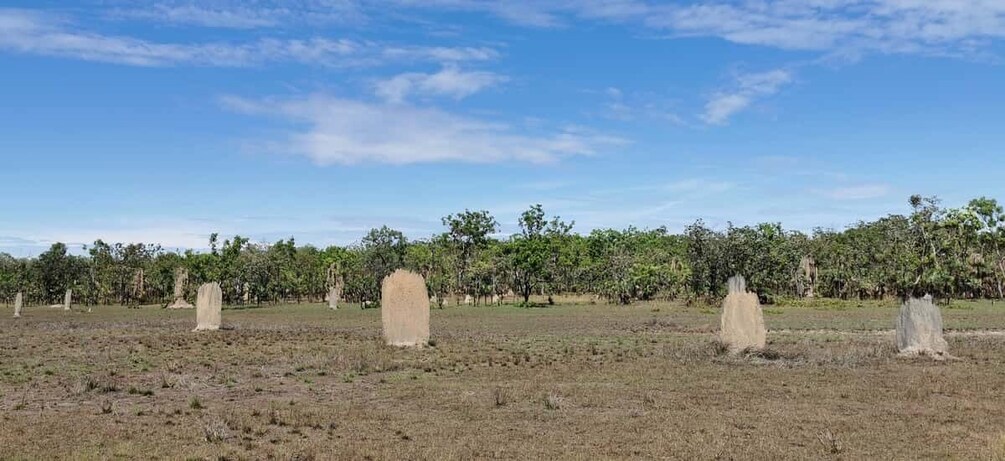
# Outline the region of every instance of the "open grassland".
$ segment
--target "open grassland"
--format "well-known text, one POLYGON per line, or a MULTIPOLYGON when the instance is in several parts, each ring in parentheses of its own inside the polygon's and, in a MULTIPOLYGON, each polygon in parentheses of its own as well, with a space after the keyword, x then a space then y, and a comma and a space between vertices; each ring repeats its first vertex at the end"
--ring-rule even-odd
POLYGON ((717 345, 718 310, 662 304, 615 306, 571 305, 531 309, 512 307, 455 307, 432 311, 433 348, 400 351, 381 345, 380 310, 343 309, 333 313, 318 304, 223 310, 228 331, 193 333, 195 312, 101 307, 87 313, 28 307, 23 319, 0 318, 0 459, 434 459, 515 458, 592 459, 640 457, 701 459, 918 458, 1005 459, 1005 334, 1005 305, 967 302, 943 309, 953 361, 941 362, 896 358, 893 342, 894 303, 857 304, 822 302, 766 308, 770 350, 757 356, 729 357, 717 345))

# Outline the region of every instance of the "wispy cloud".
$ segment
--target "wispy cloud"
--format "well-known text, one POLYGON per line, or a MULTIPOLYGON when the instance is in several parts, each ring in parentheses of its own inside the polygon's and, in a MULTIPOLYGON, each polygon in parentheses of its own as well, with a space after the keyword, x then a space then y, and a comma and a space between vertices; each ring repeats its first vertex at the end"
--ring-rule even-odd
POLYGON ((360 4, 353 0, 260 0, 253 2, 237 0, 168 0, 139 7, 115 8, 108 16, 115 19, 141 20, 179 26, 191 26, 215 28, 245 29, 289 27, 306 24, 351 23, 360 23, 365 22, 366 17, 360 4))
POLYGON ((685 34, 717 36, 733 42, 793 49, 895 53, 967 54, 983 46, 980 40, 1005 37, 1005 4, 997 1, 913 0, 820 0, 810 1, 788 0, 760 1, 746 0, 734 3, 704 2, 681 8, 666 8, 648 20, 649 25, 668 29, 685 34))
POLYGON ((592 114, 603 118, 625 122, 652 121, 677 125, 686 125, 685 120, 674 112, 674 101, 669 101, 664 96, 650 92, 625 91, 617 87, 608 87, 602 90, 590 90, 585 93, 603 96, 602 110, 592 114))
POLYGON ((381 51, 382 56, 388 59, 411 61, 431 61, 453 63, 468 61, 485 61, 499 58, 499 53, 495 49, 487 47, 448 47, 426 46, 387 46, 381 51))
POLYGON ((520 3, 473 0, 395 0, 396 4, 416 8, 448 8, 489 13, 516 24, 537 27, 563 27, 579 21, 590 20, 641 25, 657 31, 667 31, 671 37, 690 36, 716 37, 736 43, 800 50, 812 50, 847 53, 864 52, 958 55, 972 55, 987 48, 987 40, 1005 38, 1005 3, 995 0, 704 0, 676 3, 640 0, 544 0, 520 3))
POLYGON ((673 3, 650 0, 539 0, 532 2, 477 0, 258 0, 251 2, 236 0, 162 0, 136 7, 114 8, 112 17, 147 20, 178 25, 243 29, 272 28, 295 29, 304 25, 368 21, 372 17, 393 21, 399 19, 401 11, 455 10, 491 14, 513 24, 532 27, 574 27, 578 21, 599 21, 645 28, 668 37, 715 37, 735 43, 795 50, 811 50, 844 55, 863 53, 927 54, 958 56, 980 56, 989 52, 989 42, 1005 38, 1005 3, 995 0, 703 0, 673 3))
POLYGON ((494 49, 481 47, 446 47, 394 46, 365 41, 326 38, 292 39, 263 38, 247 43, 214 42, 210 43, 175 43, 155 42, 123 35, 110 35, 76 29, 68 22, 44 13, 24 10, 0 9, 0 49, 21 53, 139 66, 165 66, 188 65, 230 67, 254 66, 272 62, 294 62, 309 65, 332 66, 362 66, 377 65, 389 62, 456 62, 494 59, 498 54, 494 49))
POLYGON ((448 65, 438 72, 433 74, 412 72, 400 74, 389 79, 378 81, 375 85, 375 93, 386 101, 394 103, 404 102, 410 95, 429 96, 443 96, 458 99, 463 99, 484 89, 506 81, 506 77, 488 71, 463 71, 452 65, 448 65))
POLYGON ((272 27, 282 24, 283 19, 287 16, 284 11, 279 11, 271 9, 258 9, 246 7, 222 8, 213 8, 195 5, 176 5, 159 4, 140 9, 116 10, 110 16, 117 19, 147 20, 171 24, 222 28, 245 29, 272 27))
POLYGON ((838 187, 828 190, 818 191, 818 193, 835 200, 861 200, 879 198, 889 195, 891 191, 891 186, 884 184, 864 184, 858 185, 838 187))
POLYGON ((533 27, 567 27, 576 19, 624 20, 641 18, 653 8, 645 2, 634 0, 539 0, 530 2, 469 0, 390 0, 386 3, 407 7, 420 8, 435 8, 477 12, 487 12, 515 24, 533 27))
POLYGON ((769 72, 746 74, 737 77, 734 88, 714 94, 705 106, 704 113, 700 116, 706 123, 718 125, 725 124, 734 115, 750 106, 755 100, 772 95, 778 92, 781 87, 788 84, 793 80, 790 71, 778 69, 769 72))
POLYGON ((287 139, 272 143, 275 150, 304 155, 320 165, 370 163, 407 164, 451 161, 484 163, 514 161, 541 163, 554 161, 569 156, 594 154, 609 146, 625 143, 622 139, 590 133, 580 129, 568 128, 546 133, 526 133, 506 124, 482 120, 429 107, 422 107, 406 104, 387 104, 337 98, 325 95, 315 95, 304 99, 260 101, 234 97, 223 98, 224 105, 232 110, 251 115, 278 116, 303 127, 290 133, 287 139))

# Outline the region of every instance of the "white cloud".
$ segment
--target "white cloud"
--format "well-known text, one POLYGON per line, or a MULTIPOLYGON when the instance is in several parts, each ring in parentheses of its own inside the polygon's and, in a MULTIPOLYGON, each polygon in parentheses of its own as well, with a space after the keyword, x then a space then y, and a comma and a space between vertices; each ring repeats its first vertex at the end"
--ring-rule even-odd
POLYGON ((259 0, 255 2, 249 2, 242 0, 210 0, 190 1, 168 0, 138 7, 117 8, 109 15, 116 19, 138 19, 180 26, 191 26, 217 28, 246 29, 287 27, 306 24, 349 23, 361 23, 365 21, 365 16, 360 6, 354 0, 259 0))
POLYGON ((684 126, 686 122, 678 115, 674 111, 675 102, 659 94, 651 92, 625 91, 616 87, 608 87, 599 91, 587 90, 587 94, 600 94, 603 98, 603 109, 595 114, 603 118, 625 122, 632 122, 640 120, 655 121, 663 123, 668 122, 672 124, 684 126))
POLYGON ((706 123, 718 125, 724 124, 734 115, 750 106, 756 99, 766 97, 775 94, 785 85, 789 84, 793 80, 790 71, 778 69, 766 72, 741 75, 737 77, 735 86, 732 90, 715 93, 706 104, 704 112, 701 117, 706 123))
POLYGON ((377 82, 375 86, 375 93, 387 102, 398 103, 404 102, 410 95, 429 96, 443 96, 458 99, 463 99, 484 89, 506 81, 506 78, 495 73, 483 71, 461 71, 455 66, 447 66, 435 74, 419 73, 404 73, 389 79, 377 82))
POLYGON ((642 17, 652 8, 644 2, 635 0, 538 0, 531 2, 468 0, 389 0, 385 3, 418 8, 435 8, 487 12, 515 24, 533 27, 561 27, 568 26, 571 18, 617 20, 642 17))
POLYGON ((631 121, 635 119, 635 110, 625 102, 623 93, 621 89, 614 87, 608 87, 602 92, 607 97, 605 116, 612 119, 624 121, 631 121))
POLYGON ((861 185, 841 187, 819 192, 823 195, 834 200, 860 200, 880 198, 887 196, 891 190, 890 186, 885 184, 865 184, 861 185))
MULTIPOLYGON (((991 42, 1005 38, 1005 2, 994 0, 701 0, 678 4, 641 0, 542 0, 531 2, 472 0, 259 0, 252 2, 233 0, 165 0, 111 10, 105 17, 151 20, 172 24, 245 29, 266 28, 297 30, 305 26, 367 21, 372 17, 393 22, 402 19, 401 10, 452 10, 485 12, 517 24, 538 27, 569 27, 577 21, 600 21, 650 29, 672 37, 716 37, 735 43, 799 50, 813 50, 843 57, 870 52, 944 55, 973 57, 989 54, 991 42)), ((31 53, 137 65, 166 65, 189 63, 204 65, 251 65, 267 61, 319 62, 323 65, 361 64, 382 58, 422 59, 437 62, 493 59, 498 53, 487 48, 382 47, 363 42, 324 39, 264 39, 247 43, 160 43, 127 36, 111 35, 71 29, 68 23, 24 10, 0 9, 0 49, 31 53), (343 50, 349 43, 365 55, 350 61, 343 50)))
POLYGON ((677 37, 685 36, 716 37, 736 43, 800 50, 813 50, 845 54, 864 52, 972 55, 986 52, 990 41, 1005 38, 1005 2, 998 0, 702 0, 674 3, 651 0, 539 0, 532 2, 480 0, 258 0, 251 2, 236 0, 165 0, 136 7, 113 9, 112 17, 151 20, 172 24, 233 28, 293 28, 309 25, 368 21, 372 17, 394 21, 401 18, 400 10, 450 10, 484 12, 515 24, 533 27, 570 27, 577 21, 599 21, 645 27, 677 37))
POLYGON ((387 47, 382 50, 382 55, 388 59, 418 61, 420 60, 453 63, 464 61, 486 61, 498 58, 499 54, 496 50, 486 47, 440 47, 408 46, 406 47, 387 47))
POLYGON ((270 9, 255 9, 246 7, 226 8, 210 8, 194 5, 176 5, 158 4, 148 8, 113 12, 114 18, 149 20, 173 24, 202 26, 207 27, 243 29, 249 29, 276 26, 280 24, 284 14, 270 9))
POLYGON ((324 95, 315 95, 304 99, 259 101, 232 97, 223 98, 224 105, 233 110, 247 114, 277 116, 301 126, 284 140, 273 144, 272 149, 305 156, 321 165, 369 163, 406 164, 451 161, 484 163, 510 161, 535 162, 550 162, 569 156, 594 154, 604 147, 624 143, 621 139, 593 134, 570 128, 543 134, 520 133, 509 125, 486 121, 437 109, 403 104, 384 104, 337 98, 324 95))
POLYGON ((987 41, 1005 37, 1005 2, 997 0, 704 0, 677 3, 637 0, 543 0, 519 3, 516 7, 513 2, 472 0, 393 0, 396 4, 414 7, 484 11, 516 24, 539 27, 567 26, 575 20, 595 20, 644 26, 669 33, 673 36, 695 36, 716 37, 736 43, 802 50, 814 50, 845 53, 865 52, 970 55, 986 49, 987 41))
POLYGON ((162 66, 189 65, 235 67, 259 65, 270 62, 294 62, 311 65, 332 66, 357 66, 376 65, 392 61, 399 62, 423 61, 446 62, 494 59, 498 54, 490 48, 464 47, 407 47, 387 46, 373 42, 326 38, 292 39, 263 38, 249 43, 159 43, 126 36, 108 35, 72 29, 67 23, 49 15, 23 10, 0 9, 0 49, 21 53, 139 66, 162 66))

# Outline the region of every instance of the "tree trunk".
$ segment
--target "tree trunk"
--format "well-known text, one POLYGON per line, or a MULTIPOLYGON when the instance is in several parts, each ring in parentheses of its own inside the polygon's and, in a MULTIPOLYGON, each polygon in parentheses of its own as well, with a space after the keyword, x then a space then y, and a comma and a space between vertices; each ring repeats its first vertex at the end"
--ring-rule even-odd
POLYGON ((999 299, 1005 299, 1005 280, 1005 259, 1000 259, 998 265, 998 276, 997 287, 999 299))

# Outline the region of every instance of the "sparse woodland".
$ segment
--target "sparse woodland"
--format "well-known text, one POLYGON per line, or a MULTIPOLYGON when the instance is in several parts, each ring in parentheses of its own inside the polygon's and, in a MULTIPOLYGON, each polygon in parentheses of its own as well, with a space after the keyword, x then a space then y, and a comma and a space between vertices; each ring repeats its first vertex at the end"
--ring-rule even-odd
POLYGON ((574 233, 574 223, 547 216, 541 205, 531 206, 519 219, 520 232, 507 238, 496 238, 500 224, 486 211, 466 211, 443 218, 444 232, 426 239, 408 240, 401 232, 385 227, 371 230, 359 243, 345 247, 298 246, 293 238, 271 244, 254 243, 239 235, 221 242, 216 234, 209 239, 209 252, 170 252, 154 244, 113 244, 99 240, 86 247, 87 256, 69 255, 65 244, 57 243, 36 258, 20 259, 0 253, 0 298, 9 303, 20 290, 29 303, 58 303, 67 288, 73 289, 77 303, 130 305, 167 303, 171 298, 176 267, 188 269, 190 295, 203 282, 220 281, 227 303, 319 302, 333 283, 343 284, 343 296, 348 302, 379 301, 380 279, 397 268, 408 268, 425 276, 430 292, 440 300, 470 295, 483 302, 497 294, 513 293, 516 300, 525 301, 532 295, 595 294, 620 304, 643 300, 707 301, 723 295, 725 279, 734 274, 745 274, 749 286, 767 302, 784 297, 801 297, 811 292, 820 297, 871 299, 928 293, 944 299, 1001 298, 1005 287, 1005 211, 994 199, 979 198, 960 208, 944 208, 937 198, 910 197, 911 213, 856 224, 842 231, 818 229, 809 235, 771 223, 714 231, 699 220, 677 235, 658 229, 595 230, 588 235, 574 233))

